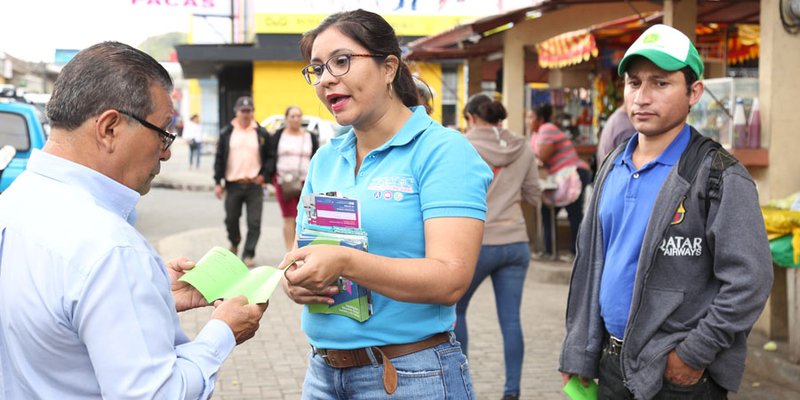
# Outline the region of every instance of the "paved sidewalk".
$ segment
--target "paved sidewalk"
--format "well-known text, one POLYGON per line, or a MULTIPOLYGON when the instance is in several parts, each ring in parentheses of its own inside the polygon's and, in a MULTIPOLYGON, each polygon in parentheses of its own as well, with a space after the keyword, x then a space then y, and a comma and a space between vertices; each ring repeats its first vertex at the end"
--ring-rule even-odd
MULTIPOLYGON (((221 369, 214 399, 299 399, 309 347, 300 327, 301 306, 294 304, 282 293, 277 293, 271 300, 260 329, 255 337, 236 349, 221 369)), ((563 317, 567 288, 562 284, 538 283, 530 274, 525 284, 523 324, 526 328, 525 345, 525 361, 522 385, 523 399, 563 399, 560 389, 560 376, 556 370, 561 338, 563 334, 563 317)), ((496 315, 491 284, 484 284, 475 295, 468 313, 471 333, 470 366, 473 382, 479 399, 498 399, 502 396, 503 370, 502 341, 496 315)), ((210 228, 191 231, 162 239, 157 246, 165 260, 182 254, 197 260, 211 246, 225 243, 225 233, 223 229, 210 228)), ((257 261, 261 264, 275 265, 280 261, 275 255, 282 254, 281 232, 278 226, 264 226, 257 251, 257 261)), ((203 309, 182 313, 181 318, 182 325, 189 335, 193 336, 209 318, 211 309, 203 309)), ((569 268, 563 264, 550 267, 569 268)))
MULTIPOLYGON (((300 326, 301 306, 294 304, 281 292, 274 296, 261 324, 261 328, 253 339, 236 348, 220 370, 214 398, 226 400, 241 399, 300 399, 309 347, 300 326)), ((522 379, 522 399, 566 399, 561 390, 561 380, 557 365, 564 328, 564 314, 570 265, 562 261, 532 261, 525 284, 522 318, 525 340, 525 360, 522 379)), ((486 281, 474 295, 468 315, 470 330, 470 370, 478 399, 499 399, 502 395, 504 372, 501 336, 497 320, 491 284, 486 281)), ((739 393, 730 395, 731 399, 767 399, 784 400, 800 398, 800 392, 789 388, 785 378, 777 383, 765 380, 762 376, 787 376, 789 382, 800 383, 800 367, 785 363, 785 354, 764 352, 761 347, 765 339, 753 335, 748 360, 748 368, 739 393)), ((213 190, 212 155, 204 155, 200 170, 188 170, 186 142, 177 141, 173 147, 173 161, 165 163, 153 186, 197 190, 213 190)), ((196 260, 212 246, 227 245, 224 227, 195 229, 162 238, 155 245, 165 260, 184 255, 196 260)), ((265 217, 255 261, 260 265, 277 265, 284 252, 280 221, 265 217)), ((203 309, 181 313, 181 324, 190 337, 195 335, 210 317, 211 309, 203 309)), ((269 199, 265 204, 264 215, 278 215, 278 205, 269 199)))

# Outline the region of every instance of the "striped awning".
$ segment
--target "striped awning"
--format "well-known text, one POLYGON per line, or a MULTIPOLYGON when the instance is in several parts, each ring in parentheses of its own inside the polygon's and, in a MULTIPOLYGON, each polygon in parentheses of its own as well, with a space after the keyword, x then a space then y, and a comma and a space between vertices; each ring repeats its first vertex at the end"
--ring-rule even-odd
POLYGON ((543 68, 560 68, 581 63, 590 59, 598 56, 598 49, 594 35, 587 29, 580 30, 569 32, 553 37, 536 45, 539 65, 543 68))
POLYGON ((728 39, 728 47, 727 62, 731 65, 758 58, 760 49, 760 26, 753 24, 736 24, 736 36, 728 39))

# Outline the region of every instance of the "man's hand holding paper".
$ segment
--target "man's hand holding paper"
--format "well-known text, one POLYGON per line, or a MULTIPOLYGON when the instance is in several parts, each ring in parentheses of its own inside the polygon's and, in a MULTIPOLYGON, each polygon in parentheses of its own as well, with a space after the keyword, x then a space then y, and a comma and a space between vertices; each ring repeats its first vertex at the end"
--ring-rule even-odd
POLYGON ((181 257, 167 262, 166 265, 170 278, 172 294, 176 305, 176 311, 180 312, 196 308, 210 305, 203 297, 201 293, 187 282, 178 279, 184 275, 186 271, 191 269, 195 266, 194 262, 185 257, 181 257))

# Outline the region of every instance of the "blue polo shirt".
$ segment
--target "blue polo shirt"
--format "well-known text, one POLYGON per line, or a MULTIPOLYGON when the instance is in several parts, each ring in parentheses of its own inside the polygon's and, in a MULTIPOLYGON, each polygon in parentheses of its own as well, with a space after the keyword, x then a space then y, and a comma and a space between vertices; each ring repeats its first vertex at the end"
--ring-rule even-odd
POLYGON ((618 155, 603 185, 599 207, 599 216, 602 230, 605 259, 600 288, 600 308, 607 332, 618 338, 624 338, 625 328, 628 320, 639 256, 648 222, 657 196, 666 177, 679 160, 689 141, 690 135, 689 125, 685 126, 672 142, 656 159, 646 164, 637 170, 632 161, 632 155, 638 144, 638 132, 633 136, 622 154, 618 155))
MULTIPOLYGON (((356 137, 353 131, 332 139, 330 144, 319 149, 311 161, 303 194, 338 191, 346 197, 358 199, 360 203, 362 227, 367 231, 370 253, 393 258, 424 258, 425 254, 424 221, 431 218, 444 217, 464 217, 484 220, 486 209, 486 192, 493 176, 491 170, 463 135, 432 120, 426 113, 424 107, 413 107, 413 114, 401 129, 383 145, 369 153, 356 172, 356 137)), ((379 345, 415 342, 436 333, 451 330, 455 321, 455 306, 398 302, 373 291, 373 316, 363 323, 339 315, 311 314, 305 307, 302 317, 302 326, 312 345, 320 348, 348 349, 379 345)), ((300 230, 306 217, 301 203, 298 207, 297 225, 300 230)))

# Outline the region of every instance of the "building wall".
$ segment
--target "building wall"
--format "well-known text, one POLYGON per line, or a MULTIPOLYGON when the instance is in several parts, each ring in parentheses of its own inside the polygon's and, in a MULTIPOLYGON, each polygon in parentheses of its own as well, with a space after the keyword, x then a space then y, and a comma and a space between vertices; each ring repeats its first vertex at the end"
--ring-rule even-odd
MULTIPOLYGON (((256 120, 260 122, 269 116, 276 114, 284 115, 287 106, 296 105, 302 109, 304 114, 317 116, 323 119, 334 121, 333 117, 317 98, 314 88, 308 85, 300 72, 307 63, 298 61, 262 61, 253 63, 253 98, 256 106, 255 113, 256 120)), ((415 63, 410 69, 430 86, 434 94, 434 107, 433 118, 441 122, 441 98, 442 94, 441 65, 433 63, 415 63)))
POLYGON ((307 83, 301 74, 302 68, 307 64, 299 61, 258 61, 253 63, 253 98, 256 106, 255 113, 256 120, 260 122, 269 116, 276 114, 283 115, 287 107, 291 105, 298 106, 302 109, 304 114, 316 116, 329 120, 333 120, 332 116, 316 96, 314 88, 307 83))
POLYGON ((426 63, 416 62, 409 65, 411 72, 428 84, 434 95, 432 103, 433 109, 432 118, 437 121, 441 122, 442 116, 442 97, 443 89, 441 75, 442 77, 442 69, 440 64, 436 63, 426 63))
POLYGON ((762 145, 767 147, 769 152, 769 167, 765 169, 751 170, 759 185, 760 201, 764 203, 771 199, 782 198, 800 190, 800 180, 797 175, 800 170, 800 158, 796 155, 800 146, 800 135, 796 134, 800 123, 800 115, 797 111, 797 95, 800 91, 800 79, 798 75, 800 64, 800 35, 791 35, 783 29, 778 12, 779 0, 761 0, 761 11, 760 18, 761 36, 759 70, 759 97, 762 116, 762 145))

